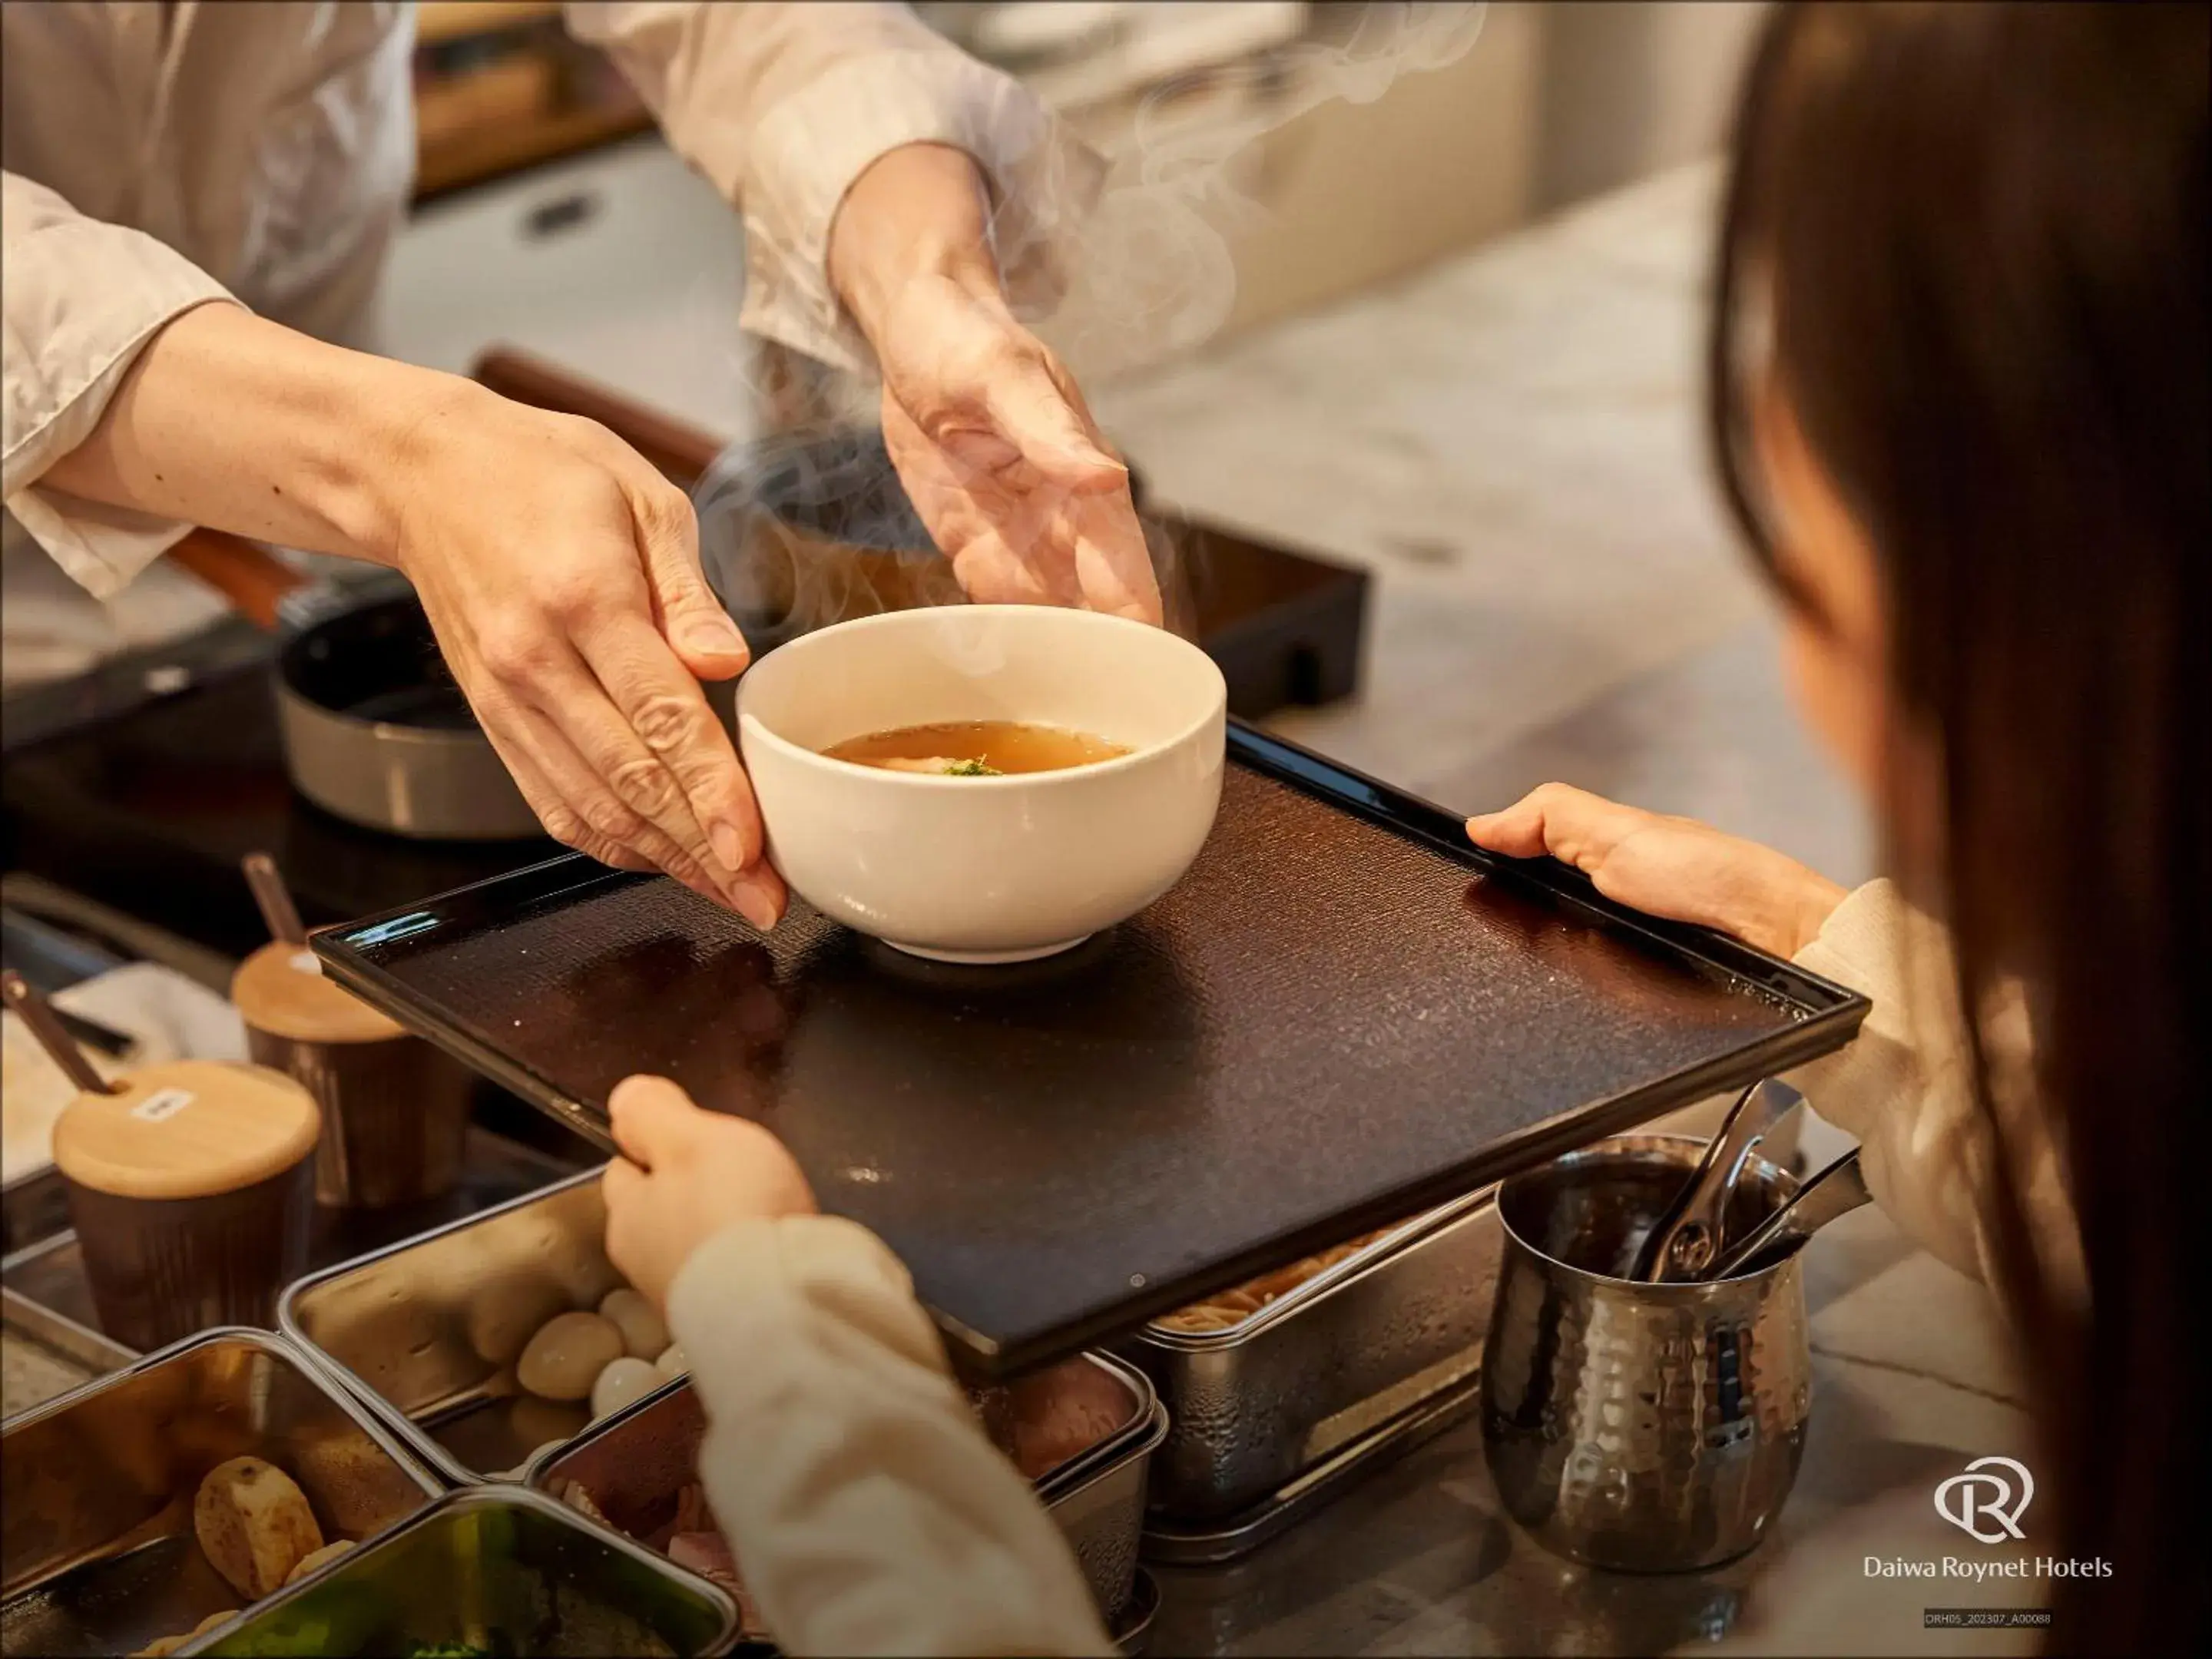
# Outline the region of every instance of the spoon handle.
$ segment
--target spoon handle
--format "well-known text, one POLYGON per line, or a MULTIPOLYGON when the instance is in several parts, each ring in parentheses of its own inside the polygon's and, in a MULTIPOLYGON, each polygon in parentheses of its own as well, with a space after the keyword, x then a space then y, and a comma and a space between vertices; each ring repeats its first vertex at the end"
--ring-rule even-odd
POLYGON ((93 1068, 76 1041, 67 1031, 47 1001, 12 969, 0 974, 0 996, 4 996, 5 1006, 16 1013, 57 1066, 82 1092, 97 1094, 114 1092, 112 1086, 93 1068))
POLYGON ((1709 1277, 1718 1280, 1764 1267, 1794 1251, 1823 1227, 1871 1201, 1857 1149, 1853 1149, 1822 1170, 1798 1191, 1795 1198, 1729 1251, 1709 1277))
POLYGON ((265 852, 257 851, 247 854, 241 863, 244 874, 272 938, 295 948, 305 945, 307 937, 292 896, 272 858, 265 852))

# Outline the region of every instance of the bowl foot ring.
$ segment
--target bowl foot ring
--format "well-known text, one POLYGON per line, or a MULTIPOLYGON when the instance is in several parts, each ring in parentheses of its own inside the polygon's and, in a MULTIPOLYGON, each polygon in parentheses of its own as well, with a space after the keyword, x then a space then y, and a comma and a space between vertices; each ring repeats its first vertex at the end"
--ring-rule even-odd
POLYGON ((1006 951, 988 951, 977 952, 944 951, 884 939, 884 944, 905 954, 927 960, 960 965, 994 966, 1027 963, 1064 953, 1085 942, 1091 935, 1087 933, 1053 944, 1006 951))

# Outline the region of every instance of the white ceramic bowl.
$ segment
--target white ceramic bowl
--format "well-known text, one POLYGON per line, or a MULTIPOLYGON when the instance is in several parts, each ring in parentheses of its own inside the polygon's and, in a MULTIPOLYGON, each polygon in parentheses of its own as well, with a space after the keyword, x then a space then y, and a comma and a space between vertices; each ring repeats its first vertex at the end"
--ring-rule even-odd
POLYGON ((769 858, 794 890, 829 917, 916 955, 952 962, 1013 963, 1061 951, 1149 905, 1178 881, 1203 844, 1218 808, 1224 760, 1226 684, 1215 664, 1194 646, 1153 627, 1095 613, 1027 605, 960 605, 888 613, 836 625, 784 644, 752 665, 739 684, 737 702, 739 745, 765 821, 769 858), (818 751, 860 735, 920 724, 989 720, 1036 722, 1091 733, 1133 750, 1109 762, 1048 772, 975 778, 908 774, 830 759, 818 751))

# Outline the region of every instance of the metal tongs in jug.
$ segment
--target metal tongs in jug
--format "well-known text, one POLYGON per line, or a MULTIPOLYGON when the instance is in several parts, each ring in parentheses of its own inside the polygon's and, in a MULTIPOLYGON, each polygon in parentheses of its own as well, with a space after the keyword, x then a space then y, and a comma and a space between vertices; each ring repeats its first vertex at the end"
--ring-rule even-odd
POLYGON ((1727 1214, 1736 1185, 1753 1152, 1789 1113, 1802 1104, 1802 1097, 1776 1079, 1753 1084, 1737 1098, 1688 1181, 1646 1237, 1627 1277, 1638 1282, 1677 1282, 1705 1279, 1723 1255, 1727 1214))
POLYGON ((1872 1201, 1856 1147, 1843 1155, 1801 1187, 1788 1202, 1765 1219, 1740 1243, 1731 1247, 1706 1277, 1718 1280, 1760 1269, 1801 1248, 1819 1229, 1872 1201))

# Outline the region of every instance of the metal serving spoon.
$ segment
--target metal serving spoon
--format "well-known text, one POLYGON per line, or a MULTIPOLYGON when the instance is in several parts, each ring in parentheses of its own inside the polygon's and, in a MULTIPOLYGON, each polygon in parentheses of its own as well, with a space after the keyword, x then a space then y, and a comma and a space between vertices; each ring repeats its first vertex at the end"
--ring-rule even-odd
POLYGON ((1858 1150, 1855 1148, 1826 1167, 1799 1189, 1794 1197, 1726 1254, 1707 1278, 1719 1280, 1765 1268, 1800 1249, 1818 1230, 1871 1201, 1871 1195, 1864 1178, 1858 1150))
POLYGON ((1645 1237, 1628 1277, 1641 1283, 1698 1279, 1722 1253, 1726 1215, 1735 1189, 1753 1152, 1787 1113, 1802 1103, 1802 1095, 1771 1078, 1750 1086, 1736 1100, 1687 1182, 1645 1237))

